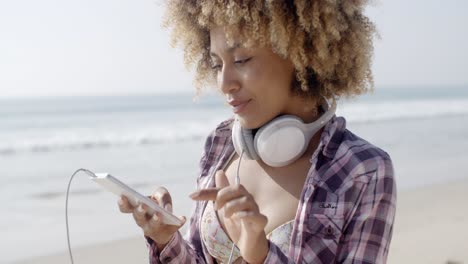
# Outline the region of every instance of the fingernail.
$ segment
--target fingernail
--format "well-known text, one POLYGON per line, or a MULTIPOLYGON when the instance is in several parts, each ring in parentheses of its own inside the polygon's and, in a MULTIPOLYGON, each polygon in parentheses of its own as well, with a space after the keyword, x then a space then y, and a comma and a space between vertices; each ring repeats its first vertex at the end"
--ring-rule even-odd
POLYGON ((144 211, 144 210, 142 206, 143 205, 139 205, 137 208, 138 212, 143 213, 144 211))
POLYGON ((159 218, 155 213, 152 218, 154 219, 152 220, 158 221, 159 219, 159 218))
POLYGON ((182 222, 179 227, 181 227, 185 224, 186 220, 186 218, 187 217, 183 216, 179 218, 183 221, 182 222))
POLYGON ((166 204, 165 207, 166 210, 172 212, 172 205, 170 204, 166 204))
POLYGON ((189 197, 193 199, 194 198, 198 197, 199 196, 199 192, 197 191, 198 192, 194 192, 189 195, 189 197))

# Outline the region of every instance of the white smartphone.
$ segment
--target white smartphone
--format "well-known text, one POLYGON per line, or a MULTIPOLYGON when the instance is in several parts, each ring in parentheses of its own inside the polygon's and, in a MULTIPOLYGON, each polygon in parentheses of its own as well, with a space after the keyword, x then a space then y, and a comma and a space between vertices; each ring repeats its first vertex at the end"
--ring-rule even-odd
POLYGON ((103 187, 107 190, 119 196, 119 197, 123 195, 127 197, 130 203, 134 206, 136 206, 140 203, 146 204, 149 208, 148 213, 151 214, 158 212, 162 214, 162 219, 163 223, 170 225, 179 225, 183 222, 177 217, 157 204, 156 202, 149 198, 139 193, 108 173, 96 173, 94 177, 89 177, 94 181, 103 187))

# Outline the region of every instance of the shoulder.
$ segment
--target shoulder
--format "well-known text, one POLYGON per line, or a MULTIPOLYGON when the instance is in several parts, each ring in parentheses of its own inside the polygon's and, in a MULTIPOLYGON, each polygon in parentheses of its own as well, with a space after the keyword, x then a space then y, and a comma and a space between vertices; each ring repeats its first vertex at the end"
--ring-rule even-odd
POLYGON ((354 175, 367 174, 375 174, 376 177, 393 176, 393 167, 390 155, 385 151, 346 129, 343 135, 343 140, 339 148, 335 157, 337 161, 346 161, 347 169, 352 169, 354 175), (392 170, 391 173, 387 172, 383 174, 381 173, 383 170, 392 170))
POLYGON ((205 141, 204 150, 205 154, 209 154, 211 151, 209 150, 214 147, 226 144, 229 138, 230 139, 231 138, 231 134, 232 124, 234 120, 233 118, 228 118, 230 119, 225 120, 220 123, 210 132, 205 141))
POLYGON ((357 181, 368 182, 372 179, 381 179, 385 178, 394 181, 393 166, 390 155, 385 151, 364 139, 358 136, 346 128, 344 118, 340 117, 333 120, 334 124, 326 131, 323 155, 319 155, 317 163, 317 170, 319 173, 319 180, 323 182, 327 182, 327 186, 333 192, 357 181))
POLYGON ((343 133, 342 141, 336 153, 335 158, 336 161, 347 161, 345 164, 354 169, 356 173, 376 170, 380 164, 387 162, 391 162, 390 155, 385 151, 371 143, 360 137, 356 135, 347 129, 343 133))
POLYGON ((215 171, 221 167, 225 161, 234 150, 231 139, 233 118, 228 118, 230 119, 225 120, 220 123, 210 132, 205 141, 203 153, 200 163, 201 172, 199 178, 211 175, 215 171))
POLYGON ((360 214, 364 215, 373 211, 372 206, 377 205, 382 200, 392 211, 396 203, 396 185, 392 162, 389 154, 385 151, 345 128, 345 119, 340 117, 335 119, 324 132, 324 148, 317 156, 315 169, 310 180, 316 194, 310 202, 313 212, 319 214, 337 214, 349 219, 353 216, 356 211, 357 206, 362 205, 360 214), (323 208, 323 204, 336 205, 335 209, 323 208))

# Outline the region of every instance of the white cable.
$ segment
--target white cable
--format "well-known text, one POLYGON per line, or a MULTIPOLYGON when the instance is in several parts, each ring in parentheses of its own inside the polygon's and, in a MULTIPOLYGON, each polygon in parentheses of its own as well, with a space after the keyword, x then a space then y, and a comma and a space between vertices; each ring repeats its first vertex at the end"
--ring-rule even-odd
MULTIPOLYGON (((71 183, 75 175, 80 172, 84 172, 88 174, 88 175, 92 177, 96 177, 94 173, 92 171, 85 169, 82 168, 75 171, 70 178, 68 185, 66 194, 65 209, 65 218, 66 226, 67 242, 70 260, 72 264, 74 264, 74 261, 71 247, 70 238, 69 226, 68 215, 68 206, 69 194, 71 186, 71 183)), ((240 157, 237 169, 236 180, 236 185, 240 185, 240 178, 239 174, 240 166, 241 161, 244 154, 244 150, 243 150, 240 157)), ((233 244, 228 262, 228 264, 231 264, 232 262, 233 253, 236 246, 234 243, 233 244)))
POLYGON ((70 259, 70 260, 72 264, 74 263, 71 247, 69 230, 68 213, 68 203, 69 193, 71 185, 71 183, 75 175, 79 172, 84 172, 91 176, 92 177, 96 177, 94 173, 86 169, 81 168, 81 169, 76 170, 72 175, 69 181, 66 194, 65 212, 66 228, 67 238, 68 248, 70 259))
MULTIPOLYGON (((236 185, 239 185, 240 183, 240 177, 239 175, 240 165, 244 152, 244 150, 242 150, 241 156, 240 156, 237 169, 236 178, 236 185)), ((228 264, 231 264, 232 262, 233 253, 236 246, 234 242, 233 243, 231 251, 228 262, 228 264)))

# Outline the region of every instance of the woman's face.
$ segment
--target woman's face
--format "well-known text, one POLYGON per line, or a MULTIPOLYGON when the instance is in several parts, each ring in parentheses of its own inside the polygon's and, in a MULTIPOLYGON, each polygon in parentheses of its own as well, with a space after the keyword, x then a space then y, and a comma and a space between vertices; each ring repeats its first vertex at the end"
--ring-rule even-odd
POLYGON ((268 48, 247 48, 243 47, 240 39, 234 37, 234 46, 228 46, 223 27, 217 27, 210 32, 212 65, 217 74, 217 84, 219 88, 226 97, 227 102, 232 108, 233 112, 237 115, 242 127, 250 129, 258 128, 277 116, 281 114, 292 114, 301 115, 298 111, 297 103, 301 102, 300 98, 294 97, 290 89, 292 81, 294 68, 290 61, 283 59, 268 48))

